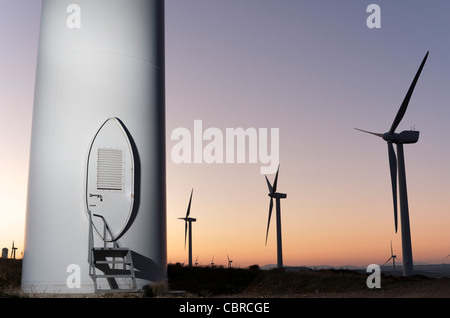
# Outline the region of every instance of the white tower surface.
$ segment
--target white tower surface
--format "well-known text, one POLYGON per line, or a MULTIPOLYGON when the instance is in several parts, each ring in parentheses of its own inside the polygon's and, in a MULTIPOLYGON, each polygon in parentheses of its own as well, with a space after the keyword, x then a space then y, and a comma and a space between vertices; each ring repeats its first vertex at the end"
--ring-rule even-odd
MULTIPOLYGON (((32 129, 25 239, 22 276, 22 289, 27 292, 85 293, 94 291, 93 279, 89 275, 89 206, 105 203, 108 208, 105 218, 121 233, 113 233, 122 246, 132 250, 137 288, 141 289, 145 285, 166 279, 167 258, 166 247, 165 124, 164 15, 164 0, 43 0, 32 129), (132 166, 134 183, 127 198, 134 205, 108 204, 109 196, 127 190, 119 185, 102 187, 98 186, 95 193, 90 193, 87 184, 88 159, 94 139, 99 130, 111 118, 122 124, 121 129, 128 135, 133 154, 123 157, 125 167, 132 166), (130 165, 127 160, 135 161, 130 165)), ((121 149, 124 143, 122 138, 115 147, 113 136, 107 144, 98 146, 110 149, 121 149)), ((95 231, 95 244, 104 244, 95 231)))

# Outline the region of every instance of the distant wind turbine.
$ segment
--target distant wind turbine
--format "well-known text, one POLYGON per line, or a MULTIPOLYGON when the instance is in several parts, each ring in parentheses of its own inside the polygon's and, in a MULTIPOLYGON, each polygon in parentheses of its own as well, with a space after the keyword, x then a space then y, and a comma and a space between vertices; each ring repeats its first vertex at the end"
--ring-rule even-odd
POLYGON ((182 218, 178 218, 185 221, 185 249, 186 247, 187 234, 189 231, 189 267, 192 267, 192 222, 196 222, 196 219, 194 218, 189 217, 190 213, 191 204, 192 200, 193 190, 192 188, 190 198, 186 215, 186 217, 182 218))
POLYGON ((14 259, 16 258, 16 251, 17 249, 14 245, 14 240, 12 244, 11 258, 14 259))
POLYGON ((231 267, 232 260, 230 259, 228 254, 227 253, 228 264, 228 268, 232 268, 231 267))
POLYGON ((393 264, 393 276, 395 276, 395 271, 396 273, 395 266, 395 260, 397 257, 393 252, 392 244, 392 240, 390 243, 391 249, 391 255, 390 257, 382 266, 386 265, 392 258, 393 264))
POLYGON ((215 263, 214 265, 214 254, 213 256, 210 264, 212 268, 213 266, 214 268, 215 263))
POLYGON ((400 202, 401 228, 403 264, 403 272, 404 276, 414 275, 409 216, 406 177, 404 157, 403 144, 409 144, 416 143, 419 138, 419 131, 404 131, 399 134, 395 132, 405 113, 417 82, 430 52, 427 52, 403 101, 391 127, 389 131, 385 133, 375 133, 359 129, 358 130, 383 138, 387 142, 393 196, 394 214, 395 230, 397 233, 397 164, 398 166, 398 178, 400 202), (397 159, 394 149, 393 144, 397 144, 397 159))
POLYGON ((267 241, 270 223, 272 213, 273 205, 273 199, 276 198, 276 212, 277 234, 277 268, 283 268, 282 246, 281 223, 281 206, 280 199, 285 199, 287 196, 287 194, 277 192, 277 184, 278 180, 279 166, 278 167, 273 185, 273 187, 266 176, 266 181, 268 186, 269 192, 270 201, 269 210, 268 221, 266 235, 266 244, 267 246, 267 241))

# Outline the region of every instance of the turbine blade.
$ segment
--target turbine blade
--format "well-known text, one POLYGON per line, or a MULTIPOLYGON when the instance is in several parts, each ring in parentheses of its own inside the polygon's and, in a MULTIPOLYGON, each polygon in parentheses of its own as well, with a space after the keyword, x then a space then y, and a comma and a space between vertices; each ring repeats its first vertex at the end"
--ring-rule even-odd
POLYGON ((279 169, 279 165, 278 167, 275 178, 272 191, 271 193, 273 196, 276 192, 277 188, 277 184, 279 169))
POLYGON ((389 132, 393 134, 395 130, 399 124, 403 117, 406 111, 411 97, 415 88, 417 82, 428 57, 429 52, 427 52, 418 70, 408 91, 403 102, 402 103, 400 108, 396 116, 389 132))
POLYGON ((393 250, 392 245, 392 241, 390 241, 391 251, 391 257, 393 257, 393 250))
POLYGON ((272 186, 269 181, 266 175, 265 177, 268 187, 270 195, 271 193, 272 195, 272 186))
POLYGON ((186 219, 188 217, 190 213, 191 204, 192 198, 193 190, 192 188, 190 198, 187 211, 186 215, 186 219))
POLYGON ((382 266, 383 266, 389 262, 392 258, 391 256, 382 266))
POLYGON ((383 138, 383 134, 379 133, 370 132, 368 131, 356 128, 353 129, 370 134, 377 136, 381 138, 383 138))
POLYGON ((388 145, 389 162, 390 168, 391 182, 393 198, 394 213, 395 231, 397 233, 398 224, 397 205, 397 160, 395 152, 393 146, 391 142, 389 142, 388 145))
POLYGON ((273 198, 271 197, 270 201, 269 210, 268 221, 266 235, 266 240, 265 245, 267 245, 267 241, 269 229, 271 217, 273 206, 273 198))

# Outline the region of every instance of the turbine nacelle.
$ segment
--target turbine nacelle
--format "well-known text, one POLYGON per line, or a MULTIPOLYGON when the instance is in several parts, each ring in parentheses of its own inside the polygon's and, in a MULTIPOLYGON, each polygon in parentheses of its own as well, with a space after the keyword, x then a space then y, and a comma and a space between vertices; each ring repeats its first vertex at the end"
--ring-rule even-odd
POLYGON ((187 222, 196 222, 196 218, 187 217, 183 218, 177 218, 183 220, 187 222))
POLYGON ((419 138, 420 132, 414 130, 404 131, 400 133, 391 132, 387 132, 383 134, 379 133, 376 133, 356 128, 354 129, 370 134, 374 135, 381 138, 389 143, 400 144, 410 144, 417 143, 419 138))
POLYGON ((277 199, 283 199, 287 198, 287 194, 283 193, 278 193, 279 192, 275 193, 272 193, 274 194, 270 193, 268 195, 269 197, 277 199))
POLYGON ((397 144, 412 144, 418 142, 420 132, 418 131, 408 130, 410 131, 404 131, 398 134, 396 133, 392 133, 388 132, 382 135, 382 137, 385 141, 397 144))

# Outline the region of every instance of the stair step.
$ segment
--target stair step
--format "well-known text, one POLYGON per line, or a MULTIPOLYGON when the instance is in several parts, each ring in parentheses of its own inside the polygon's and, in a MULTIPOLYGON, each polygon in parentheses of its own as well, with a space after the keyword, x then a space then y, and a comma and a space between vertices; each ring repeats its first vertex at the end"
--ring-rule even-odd
POLYGON ((100 288, 96 290, 98 291, 96 292, 103 293, 115 293, 126 292, 131 293, 138 292, 138 290, 137 288, 133 288, 125 289, 127 288, 110 289, 104 289, 100 288))
POLYGON ((98 256, 99 257, 123 257, 128 256, 126 255, 130 253, 130 250, 126 248, 95 248, 93 249, 94 257, 98 256))
POLYGON ((97 278, 131 278, 131 279, 135 277, 131 274, 99 274, 101 275, 97 274, 94 276, 97 278))
POLYGON ((129 248, 121 247, 94 247, 93 250, 98 251, 127 251, 131 250, 129 248))
POLYGON ((131 267, 123 269, 124 268, 113 268, 109 266, 106 264, 103 264, 99 265, 95 265, 95 269, 93 273, 94 274, 98 276, 98 271, 101 271, 103 274, 108 275, 133 275, 134 271, 131 267))
POLYGON ((97 265, 104 264, 119 264, 130 265, 133 263, 130 261, 122 261, 124 260, 120 261, 112 260, 110 261, 106 260, 103 260, 99 261, 94 261, 94 264, 99 264, 97 265))

